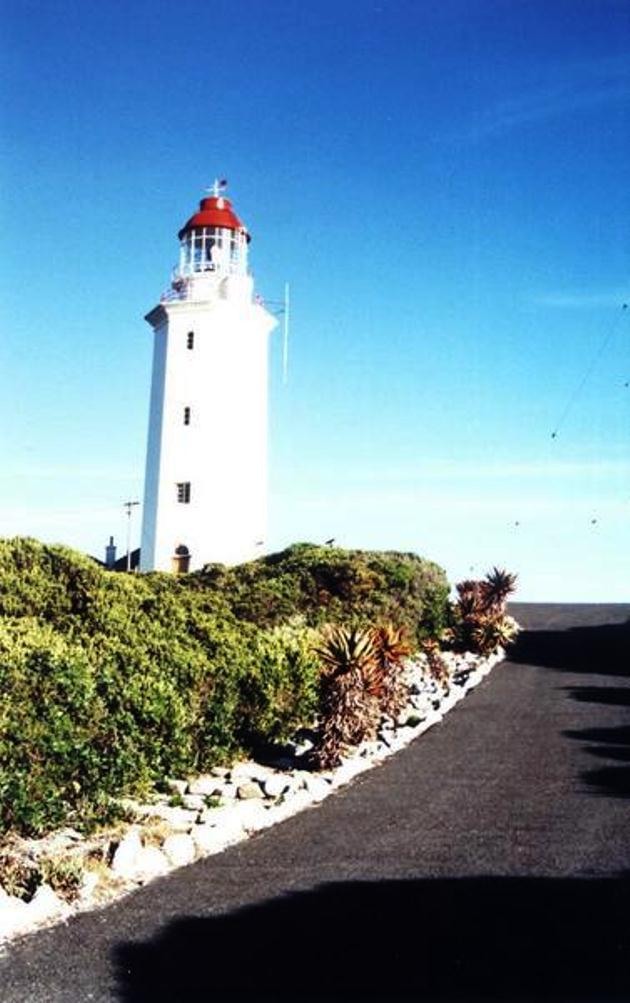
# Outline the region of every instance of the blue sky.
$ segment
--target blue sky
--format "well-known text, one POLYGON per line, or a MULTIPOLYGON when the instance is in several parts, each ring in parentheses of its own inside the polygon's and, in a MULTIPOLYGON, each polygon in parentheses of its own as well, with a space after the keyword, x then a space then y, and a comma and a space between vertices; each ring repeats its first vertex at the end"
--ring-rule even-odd
POLYGON ((253 235, 251 258, 258 290, 272 301, 291 283, 292 313, 289 383, 282 387, 280 337, 272 345, 270 546, 335 537, 339 545, 414 550, 446 566, 452 581, 502 564, 519 573, 523 600, 630 600, 630 308, 629 228, 630 7, 625 0, 323 0, 314 3, 267 0, 78 3, 5 0, 2 51, 2 274, 0 278, 0 535, 27 534, 101 554, 110 532, 125 544, 124 500, 142 495, 152 345, 144 317, 165 287, 177 254, 176 233, 216 175, 230 179, 230 195, 253 235))

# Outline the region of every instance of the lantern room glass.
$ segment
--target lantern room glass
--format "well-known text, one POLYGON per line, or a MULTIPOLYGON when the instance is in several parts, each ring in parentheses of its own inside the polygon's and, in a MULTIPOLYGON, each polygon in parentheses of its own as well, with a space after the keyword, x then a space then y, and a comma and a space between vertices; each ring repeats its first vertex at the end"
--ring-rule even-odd
POLYGON ((232 274, 247 274, 247 242, 245 232, 217 227, 204 227, 187 231, 180 244, 180 274, 186 276, 208 272, 218 272, 232 274))

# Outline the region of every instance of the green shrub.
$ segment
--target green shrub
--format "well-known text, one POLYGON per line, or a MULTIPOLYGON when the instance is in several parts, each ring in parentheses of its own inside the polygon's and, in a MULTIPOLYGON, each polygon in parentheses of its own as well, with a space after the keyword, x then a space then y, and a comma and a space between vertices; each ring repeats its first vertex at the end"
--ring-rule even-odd
POLYGON ((33 620, 0 620, 0 829, 36 834, 63 823, 92 824, 111 819, 112 798, 126 792, 143 792, 166 775, 191 772, 219 761, 238 748, 239 710, 243 702, 240 690, 251 656, 239 632, 226 630, 225 625, 216 625, 211 646, 205 651, 196 639, 174 639, 169 658, 162 637, 147 633, 144 646, 127 647, 125 636, 99 634, 80 642, 33 620))
POLYGON ((97 564, 89 558, 61 546, 47 547, 30 538, 17 538, 9 540, 0 540, 0 616, 38 617, 49 623, 60 625, 73 616, 85 616, 90 610, 102 573, 97 564))
POLYGON ((64 822, 76 808, 85 807, 86 792, 98 791, 102 798, 112 787, 107 782, 107 769, 103 769, 103 740, 107 722, 106 708, 96 689, 94 677, 86 653, 76 644, 55 633, 53 629, 30 618, 25 620, 5 620, 0 626, 0 827, 35 833, 64 822))
POLYGON ((393 552, 350 551, 307 544, 297 544, 281 552, 232 568, 211 564, 186 578, 186 587, 219 593, 237 617, 264 626, 277 625, 300 613, 309 626, 319 626, 328 623, 370 626, 387 623, 406 628, 408 635, 419 643, 424 637, 436 637, 448 622, 449 609, 448 596, 449 588, 444 571, 436 565, 415 555, 393 552))
POLYGON ((318 710, 320 662, 314 651, 316 632, 294 624, 288 624, 259 633, 253 654, 251 669, 243 678, 241 686, 241 703, 239 709, 241 723, 238 728, 242 741, 248 746, 287 741, 300 726, 313 721, 318 710))
POLYGON ((28 901, 32 898, 42 881, 40 869, 35 861, 27 857, 22 853, 17 852, 15 848, 7 845, 0 849, 0 874, 2 878, 2 888, 9 895, 28 901))
POLYGON ((52 857, 43 857, 40 862, 40 868, 41 880, 48 885, 59 895, 67 901, 72 902, 78 897, 84 880, 85 868, 83 861, 78 856, 66 855, 52 857))
POLYGON ((313 650, 313 628, 327 621, 359 625, 388 620, 405 627, 417 639, 439 631, 447 610, 447 585, 441 569, 412 555, 352 552, 302 545, 237 568, 210 567, 190 576, 114 574, 65 547, 44 545, 32 539, 0 540, 0 832, 39 834, 63 823, 86 827, 113 819, 120 810, 115 799, 124 794, 142 794, 166 776, 197 772, 270 742, 284 741, 300 726, 312 724, 320 697, 320 668, 313 650))

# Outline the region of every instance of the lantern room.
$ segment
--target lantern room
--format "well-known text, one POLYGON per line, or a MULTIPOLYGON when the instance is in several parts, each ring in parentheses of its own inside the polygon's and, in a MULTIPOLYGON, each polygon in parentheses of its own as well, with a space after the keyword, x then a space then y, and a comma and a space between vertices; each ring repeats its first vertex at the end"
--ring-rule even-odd
POLYGON ((180 248, 179 275, 185 279, 208 273, 217 273, 223 275, 247 275, 247 247, 250 237, 245 227, 235 214, 229 199, 218 193, 216 184, 214 194, 201 200, 198 212, 193 215, 179 232, 180 248))

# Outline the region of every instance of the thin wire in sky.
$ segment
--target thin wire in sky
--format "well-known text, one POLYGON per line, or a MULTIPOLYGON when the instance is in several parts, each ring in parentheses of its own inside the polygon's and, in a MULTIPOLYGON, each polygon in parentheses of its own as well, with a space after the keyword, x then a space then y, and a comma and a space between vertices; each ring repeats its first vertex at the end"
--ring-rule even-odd
POLYGON ((628 303, 623 303, 621 307, 621 311, 615 316, 603 338, 602 343, 588 366, 581 380, 569 397, 566 404, 554 429, 551 434, 551 439, 556 439, 557 435, 596 367, 618 329, 624 314, 628 308, 628 303))

